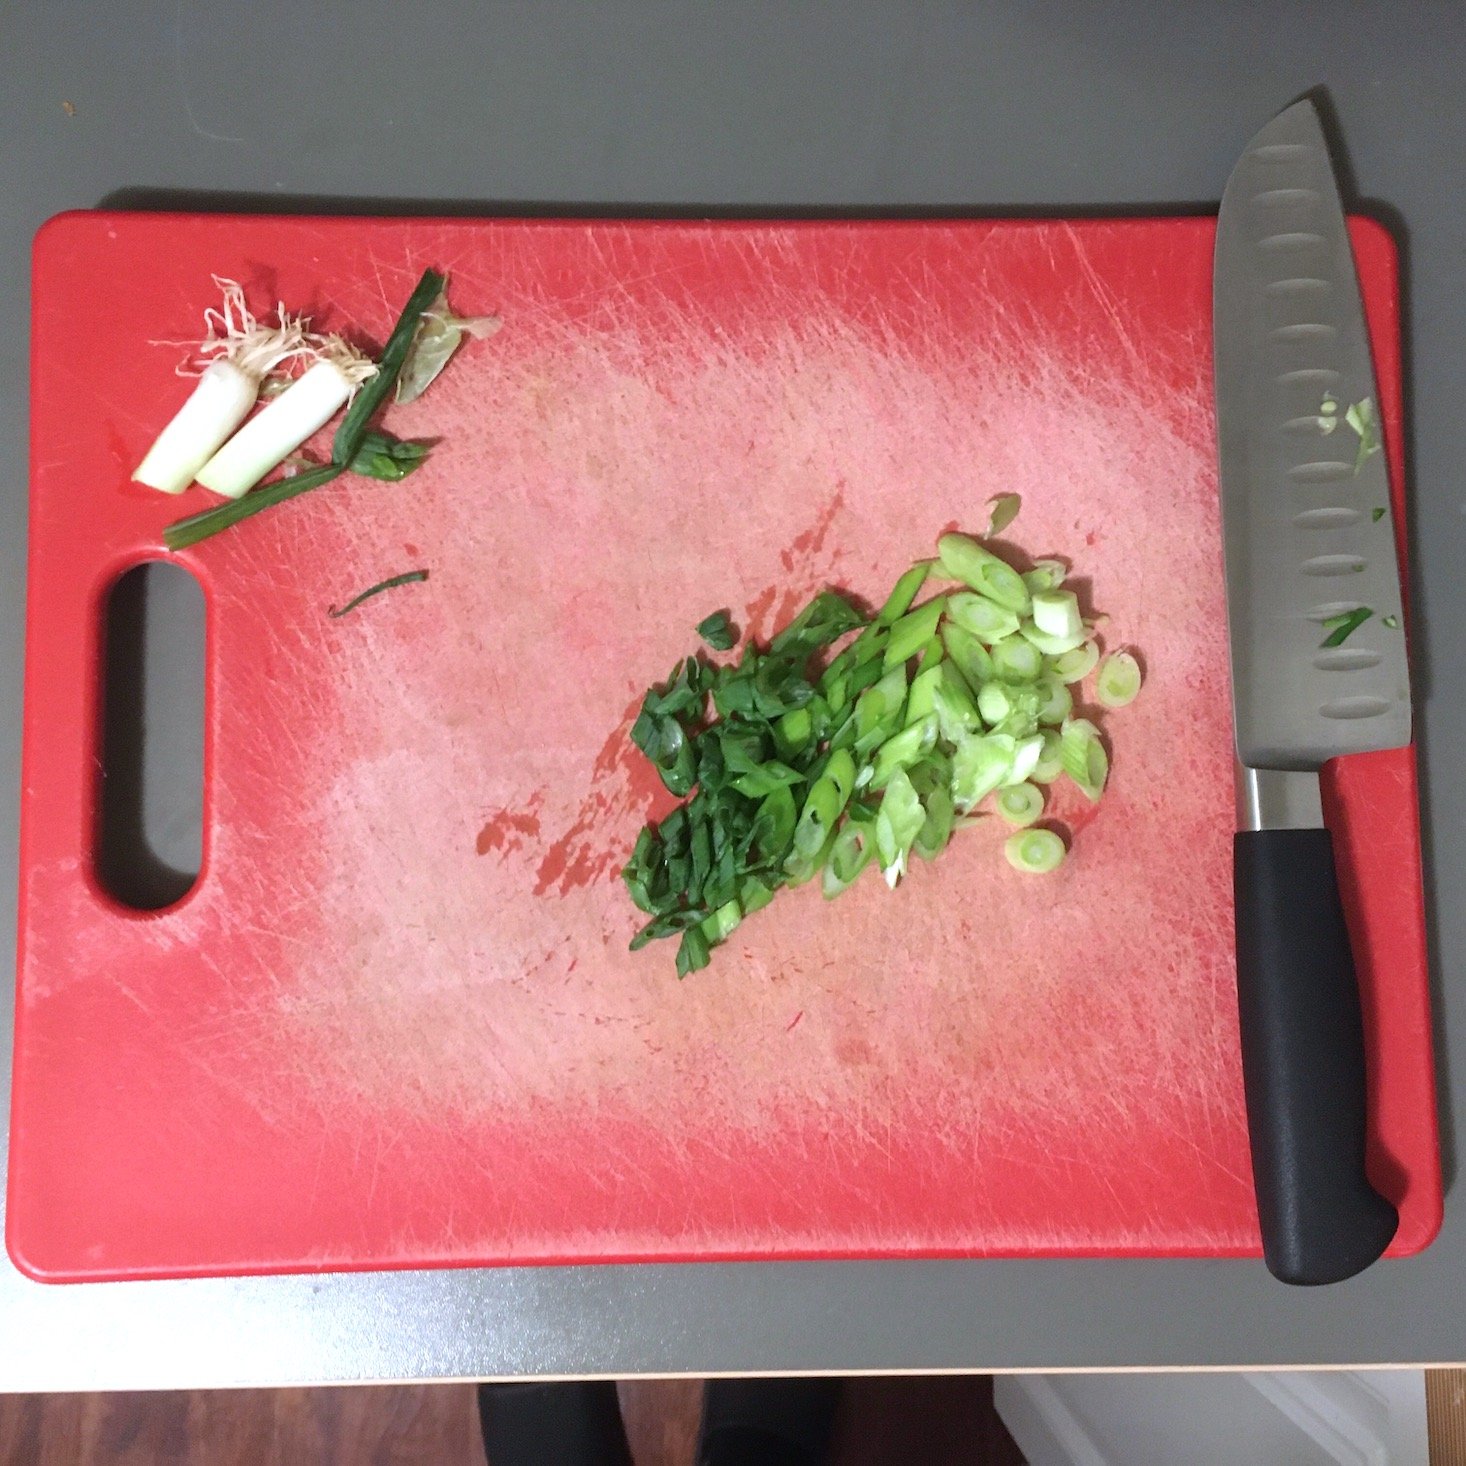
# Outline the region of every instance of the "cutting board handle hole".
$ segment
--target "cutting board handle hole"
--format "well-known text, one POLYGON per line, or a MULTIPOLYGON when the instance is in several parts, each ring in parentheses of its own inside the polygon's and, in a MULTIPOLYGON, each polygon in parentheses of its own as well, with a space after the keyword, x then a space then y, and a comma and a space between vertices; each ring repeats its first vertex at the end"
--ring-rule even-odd
POLYGON ((150 561, 134 566, 119 577, 105 600, 101 750, 94 861, 99 881, 116 900, 137 910, 154 911, 180 901, 196 884, 202 863, 205 690, 205 598, 197 579, 184 567, 174 562, 150 561))

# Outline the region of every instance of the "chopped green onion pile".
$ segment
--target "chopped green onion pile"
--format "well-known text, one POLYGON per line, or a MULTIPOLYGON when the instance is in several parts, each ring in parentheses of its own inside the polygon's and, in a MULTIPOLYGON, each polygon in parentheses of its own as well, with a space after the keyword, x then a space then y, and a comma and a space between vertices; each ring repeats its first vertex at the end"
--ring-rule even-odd
MULTIPOLYGON (((1075 688, 1099 663, 1099 650, 1059 561, 1039 561, 1025 576, 978 539, 948 533, 939 539, 937 560, 919 562, 899 578, 879 612, 871 617, 837 592, 822 591, 765 648, 746 641, 738 658, 718 666, 697 652, 677 664, 667 682, 648 690, 630 736, 682 803, 658 825, 644 827, 622 875, 633 902, 649 917, 631 943, 633 951, 658 938, 678 936, 678 976, 708 965, 712 950, 781 888, 818 879, 826 898, 838 896, 874 862, 893 888, 907 871, 911 854, 935 859, 983 801, 1016 830, 1004 847, 1014 868, 1039 873, 1055 870, 1066 854, 1060 834, 1040 826, 1048 785, 1065 776, 1090 800, 1098 801, 1108 779, 1109 756, 1096 723, 1073 715, 1075 688), (916 599, 934 581, 947 583, 922 603, 916 599)), ((1106 707, 1124 706, 1138 693, 1142 671, 1134 656, 1117 651, 1101 667, 1094 695, 1106 707)), ((714 650, 730 650, 737 638, 723 611, 700 622, 697 633, 714 650)))

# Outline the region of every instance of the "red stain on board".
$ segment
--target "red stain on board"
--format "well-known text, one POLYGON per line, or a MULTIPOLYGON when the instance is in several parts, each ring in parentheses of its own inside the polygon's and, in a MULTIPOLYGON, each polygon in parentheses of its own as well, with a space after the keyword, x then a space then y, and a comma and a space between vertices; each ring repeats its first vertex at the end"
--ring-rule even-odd
POLYGON ((767 632, 766 619, 778 595, 778 587, 770 586, 749 601, 745 607, 744 628, 746 637, 755 640, 765 639, 767 632))
POLYGON ((492 852, 500 853, 521 849, 525 839, 539 836, 541 826, 538 816, 534 811, 542 801, 542 796, 537 795, 525 810, 500 809, 491 813, 476 838, 476 852, 482 856, 492 852))
POLYGON ((826 506, 820 512, 812 526, 795 537, 788 548, 780 552, 780 559, 785 571, 792 571, 797 561, 813 556, 822 549, 834 520, 845 503, 843 482, 826 506))
POLYGON ((118 468, 128 475, 128 485, 132 484, 130 475, 133 467, 132 453, 127 442, 115 426, 109 424, 106 431, 108 449, 110 456, 118 468))
POLYGON ((574 822, 544 853, 536 873, 535 895, 585 888, 619 872, 631 846, 626 833, 627 817, 638 810, 644 820, 658 821, 677 803, 662 784, 654 766, 640 752, 630 738, 630 729, 643 700, 639 696, 629 705, 620 724, 602 746, 592 766, 591 787, 580 803, 574 822))

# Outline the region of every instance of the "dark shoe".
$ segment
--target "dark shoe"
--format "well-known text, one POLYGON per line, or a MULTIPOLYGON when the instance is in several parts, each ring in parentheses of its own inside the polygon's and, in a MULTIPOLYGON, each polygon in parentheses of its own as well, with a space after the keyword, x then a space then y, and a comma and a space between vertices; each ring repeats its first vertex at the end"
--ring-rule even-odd
POLYGON ((488 1466, 632 1466, 614 1381, 485 1385, 478 1386, 478 1402, 488 1466))
POLYGON ((835 1414, 843 1383, 840 1379, 769 1379, 712 1380, 706 1388, 703 1419, 699 1442, 698 1466, 822 1466, 827 1461, 835 1414))

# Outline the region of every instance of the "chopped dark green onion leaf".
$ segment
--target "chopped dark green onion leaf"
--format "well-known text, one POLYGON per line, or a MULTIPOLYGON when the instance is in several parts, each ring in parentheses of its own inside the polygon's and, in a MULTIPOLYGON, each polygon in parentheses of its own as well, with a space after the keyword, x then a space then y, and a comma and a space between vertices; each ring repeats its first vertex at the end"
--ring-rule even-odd
POLYGON ((1378 522, 1385 517, 1387 510, 1385 507, 1375 507, 1371 512, 1372 522, 1378 522))
POLYGON ((932 561, 919 561, 905 572, 899 578, 877 616, 877 626, 890 626, 903 616, 910 608, 932 568, 932 561))
POLYGON ((676 964, 677 974, 679 978, 706 967, 710 960, 710 950, 709 941, 699 925, 687 929, 683 934, 677 955, 676 964))
POLYGON ((715 650, 726 651, 734 645, 737 639, 726 611, 721 610, 711 614, 697 625, 697 633, 702 640, 715 650))

